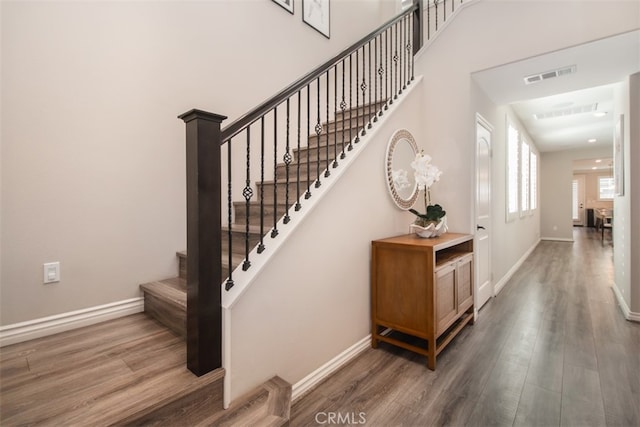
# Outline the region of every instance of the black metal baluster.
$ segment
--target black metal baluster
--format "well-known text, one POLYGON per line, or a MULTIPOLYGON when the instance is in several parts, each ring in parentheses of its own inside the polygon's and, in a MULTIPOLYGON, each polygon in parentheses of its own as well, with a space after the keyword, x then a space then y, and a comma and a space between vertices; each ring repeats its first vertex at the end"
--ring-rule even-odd
POLYGON ((380 74, 380 70, 382 67, 382 35, 378 35, 380 36, 376 36, 375 43, 375 52, 376 50, 375 61, 376 73, 378 77, 374 77, 376 82, 374 92, 376 93, 375 97, 376 101, 376 115, 373 119, 374 123, 378 121, 378 116, 382 116, 382 75, 380 74), (380 79, 380 91, 378 91, 378 78, 380 79), (378 56, 378 51, 380 51, 380 56, 378 56), (378 63, 380 64, 378 67, 378 63))
POLYGON ((403 48, 405 49, 404 58, 404 68, 403 75, 404 73, 403 86, 404 91, 410 83, 410 75, 409 68, 410 56, 413 54, 408 49, 410 45, 410 36, 411 36, 409 31, 410 27, 410 22, 411 18, 410 15, 407 15, 404 20, 404 43, 403 48))
POLYGON ((371 80, 372 80, 371 57, 371 53, 372 49, 371 44, 371 40, 368 43, 368 70, 369 72, 368 87, 367 87, 369 95, 368 118, 368 124, 367 126, 370 130, 372 127, 372 109, 375 107, 372 103, 372 97, 371 93, 372 85, 371 80))
POLYGON ((346 58, 342 60, 342 96, 340 106, 342 113, 342 146, 341 159, 344 159, 346 157, 345 150, 345 128, 346 120, 345 113, 346 109, 345 92, 345 68, 346 58))
POLYGON ((253 194, 253 191, 251 187, 250 174, 250 126, 248 126, 246 130, 247 137, 246 142, 246 176, 245 187, 242 193, 246 202, 245 207, 246 211, 245 213, 246 217, 245 226, 245 259, 242 266, 243 271, 246 271, 251 265, 249 258, 249 238, 248 240, 249 232, 250 204, 250 200, 253 194))
MULTIPOLYGON (((374 51, 373 74, 373 100, 374 106, 373 110, 374 112, 372 120, 374 122, 378 122, 378 117, 377 110, 379 101, 377 97, 378 93, 377 84, 378 79, 376 75, 378 70, 377 69, 378 61, 377 36, 373 40, 374 44, 373 51, 374 51)), ((370 68, 371 70, 371 63, 370 68)))
POLYGON ((231 139, 226 142, 227 146, 227 168, 228 192, 227 197, 228 215, 227 219, 228 231, 228 256, 229 274, 225 286, 225 290, 228 291, 235 285, 232 276, 232 251, 233 247, 232 242, 232 172, 232 158, 231 147, 232 141, 231 139))
POLYGON ((265 248, 264 241, 264 197, 265 190, 264 185, 264 157, 265 123, 265 118, 264 114, 261 118, 261 140, 260 144, 261 148, 260 155, 260 240, 257 251, 259 254, 263 252, 265 248))
POLYGON ((439 31, 438 30, 438 0, 434 0, 435 10, 435 32, 439 31))
MULTIPOLYGON (((359 83, 359 47, 356 51, 356 62, 355 66, 356 72, 356 108, 355 112, 356 116, 356 128, 359 128, 359 118, 358 114, 359 110, 359 91, 357 87, 359 83)), ((356 132, 356 136, 354 142, 354 143, 358 143, 360 140, 359 136, 360 134, 358 129, 356 132)))
POLYGON ((317 161, 316 159, 317 172, 316 174, 317 178, 315 182, 315 188, 319 188, 321 185, 320 177, 321 169, 321 135, 323 128, 321 123, 320 110, 320 77, 316 78, 317 84, 317 122, 315 127, 317 148, 317 161))
MULTIPOLYGON (((384 71, 382 63, 383 58, 382 55, 382 33, 379 37, 379 43, 378 41, 379 49, 379 68, 377 69, 377 73, 380 81, 379 88, 379 97, 378 101, 380 104, 384 102, 383 93, 383 75, 384 71)), ((383 117, 383 110, 382 105, 380 105, 378 114, 383 117)))
POLYGON ((338 156, 337 152, 338 136, 338 126, 337 113, 338 109, 337 98, 338 87, 337 89, 338 82, 337 67, 337 64, 334 65, 334 116, 335 120, 334 131, 334 141, 333 145, 334 149, 334 160, 331 167, 336 168, 338 165, 338 160, 337 162, 338 156))
POLYGON ((349 90, 349 106, 350 110, 349 111, 349 142, 348 149, 350 152, 353 148, 352 142, 353 142, 352 130, 353 128, 352 122, 353 108, 352 98, 353 90, 353 54, 349 54, 349 61, 350 67, 349 65, 350 76, 349 81, 350 85, 349 90))
POLYGON ((330 123, 329 119, 330 103, 330 78, 329 69, 326 72, 326 125, 327 129, 326 134, 326 168, 324 174, 325 178, 330 176, 330 164, 329 166, 330 158, 330 123))
POLYGON ((398 99, 398 59, 399 61, 398 52, 398 27, 397 22, 394 27, 395 33, 395 40, 394 45, 395 49, 393 58, 395 71, 394 76, 393 88, 394 94, 394 99, 398 99))
POLYGON ((306 161, 307 169, 307 189, 305 195, 305 199, 309 199, 311 197, 310 186, 310 154, 311 150, 310 143, 310 82, 307 86, 307 146, 307 151, 306 149, 307 157, 306 161))
MULTIPOLYGON (((411 78, 410 76, 411 81, 414 81, 415 59, 415 56, 413 52, 413 44, 414 43, 410 42, 411 54, 411 78)), ((414 30, 414 24, 413 19, 409 22, 411 22, 410 35, 412 35, 414 30)), ((409 39, 412 40, 412 38, 409 39)))
POLYGON ((361 134, 362 136, 366 135, 366 97, 365 99, 366 93, 366 89, 367 87, 365 79, 366 72, 365 65, 365 57, 366 51, 364 45, 362 48, 363 52, 362 53, 362 82, 360 88, 362 91, 363 96, 362 101, 363 99, 362 109, 363 107, 362 114, 363 121, 362 125, 361 134))
POLYGON ((430 34, 431 36, 430 29, 430 8, 431 10, 430 4, 430 0, 427 0, 427 40, 430 40, 430 34))
POLYGON ((446 22, 446 0, 443 0, 443 23, 446 22))
POLYGON ((389 105, 392 104, 393 100, 389 95, 389 81, 391 77, 391 72, 388 65, 389 53, 390 48, 389 35, 391 30, 387 29, 385 32, 385 99, 386 101, 384 109, 387 110, 389 105))
MULTIPOLYGON (((274 197, 273 206, 274 210, 273 219, 273 228, 271 234, 272 238, 276 237, 279 233, 277 227, 278 215, 277 202, 278 204, 277 189, 277 180, 274 175, 273 186, 273 199, 274 197)), ((275 173, 277 165, 278 140, 277 133, 278 124, 277 121, 277 105, 274 110, 274 155, 273 159, 274 173, 275 173)))
POLYGON ((404 37, 405 33, 404 28, 405 21, 404 16, 398 23, 400 34, 400 41, 399 39, 400 47, 399 59, 400 75, 399 90, 399 94, 402 94, 404 89, 406 89, 406 85, 404 83, 404 67, 403 63, 407 61, 404 55, 404 37))
POLYGON ((406 55, 405 66, 406 70, 405 75, 406 85, 410 85, 411 79, 411 65, 413 57, 411 39, 411 20, 409 16, 407 16, 407 21, 405 26, 406 28, 406 55))
MULTIPOLYGON (((296 198, 295 211, 299 211, 301 209, 300 198, 301 194, 300 189, 300 177, 301 159, 297 158, 296 161, 296 198)), ((298 93, 297 124, 297 149, 296 153, 300 154, 301 142, 301 89, 298 93)))

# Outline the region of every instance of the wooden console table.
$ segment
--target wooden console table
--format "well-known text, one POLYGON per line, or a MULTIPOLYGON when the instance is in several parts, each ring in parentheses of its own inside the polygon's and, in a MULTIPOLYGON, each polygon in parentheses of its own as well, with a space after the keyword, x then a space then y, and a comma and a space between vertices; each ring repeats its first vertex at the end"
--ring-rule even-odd
POLYGON ((371 284, 372 346, 376 349, 380 340, 427 356, 427 366, 433 370, 436 366, 436 357, 467 323, 473 323, 474 316, 473 295, 473 235, 446 233, 437 238, 423 239, 411 234, 372 241, 371 284))

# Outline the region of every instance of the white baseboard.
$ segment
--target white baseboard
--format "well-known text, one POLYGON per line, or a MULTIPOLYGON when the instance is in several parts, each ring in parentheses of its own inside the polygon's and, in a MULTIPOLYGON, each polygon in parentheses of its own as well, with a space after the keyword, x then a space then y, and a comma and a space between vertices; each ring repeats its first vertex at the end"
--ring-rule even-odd
POLYGON ((614 283, 612 287, 618 304, 625 318, 626 319, 631 321, 640 322, 640 313, 638 313, 631 311, 621 292, 615 283, 614 283))
POLYGON ((525 253, 511 268, 494 286, 494 296, 497 296, 498 294, 504 287, 510 279, 521 266, 528 257, 536 248, 540 241, 541 240, 537 240, 525 253))
POLYGON ((126 300, 61 314, 9 325, 0 327, 0 347, 75 329, 86 326, 144 311, 144 298, 139 297, 126 300))
POLYGON ((301 397, 313 387, 329 376, 341 367, 353 359, 371 346, 371 336, 370 334, 359 341, 307 376, 292 386, 292 402, 301 397))
POLYGON ((551 237, 541 237, 540 240, 549 241, 569 242, 573 243, 575 241, 571 238, 567 238, 551 237))

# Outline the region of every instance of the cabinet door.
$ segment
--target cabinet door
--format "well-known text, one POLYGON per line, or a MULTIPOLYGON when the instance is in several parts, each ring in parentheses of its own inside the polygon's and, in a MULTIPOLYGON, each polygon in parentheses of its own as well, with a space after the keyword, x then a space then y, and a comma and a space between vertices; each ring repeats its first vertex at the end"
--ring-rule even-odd
POLYGON ((448 326, 455 318, 457 313, 456 292, 456 263, 450 263, 439 268, 435 273, 436 301, 436 325, 437 335, 445 331, 448 326))
POLYGON ((473 304, 473 255, 470 254, 463 257, 457 261, 457 288, 458 308, 457 306, 458 313, 465 311, 473 304))

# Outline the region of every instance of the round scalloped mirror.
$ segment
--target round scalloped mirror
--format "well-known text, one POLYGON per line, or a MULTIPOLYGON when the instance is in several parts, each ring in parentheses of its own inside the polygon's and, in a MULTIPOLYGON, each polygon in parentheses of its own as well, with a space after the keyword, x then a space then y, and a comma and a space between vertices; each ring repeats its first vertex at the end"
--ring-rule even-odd
POLYGON ((407 210, 413 206, 418 196, 418 188, 411 167, 411 163, 415 158, 418 152, 418 148, 414 138, 409 131, 402 129, 395 132, 389 142, 387 148, 385 164, 387 179, 387 185, 392 198, 395 203, 400 209, 407 210))

